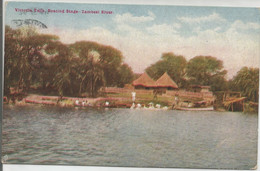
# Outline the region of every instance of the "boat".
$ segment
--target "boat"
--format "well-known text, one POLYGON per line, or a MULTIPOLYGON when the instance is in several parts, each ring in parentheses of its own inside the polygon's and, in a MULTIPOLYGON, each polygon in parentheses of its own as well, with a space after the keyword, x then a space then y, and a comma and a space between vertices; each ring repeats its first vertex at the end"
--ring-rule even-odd
POLYGON ((199 108, 191 107, 177 107, 173 109, 179 110, 192 111, 213 111, 214 109, 214 107, 212 106, 208 106, 210 107, 197 107, 199 108))

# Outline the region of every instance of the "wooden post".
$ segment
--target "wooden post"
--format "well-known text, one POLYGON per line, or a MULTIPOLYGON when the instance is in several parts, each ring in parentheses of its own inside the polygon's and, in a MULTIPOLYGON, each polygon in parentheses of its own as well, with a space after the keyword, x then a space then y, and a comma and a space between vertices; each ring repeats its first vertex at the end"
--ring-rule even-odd
POLYGON ((232 103, 232 113, 233 111, 233 104, 235 103, 232 103))
POLYGON ((243 108, 243 113, 244 111, 244 99, 242 102, 243 108))

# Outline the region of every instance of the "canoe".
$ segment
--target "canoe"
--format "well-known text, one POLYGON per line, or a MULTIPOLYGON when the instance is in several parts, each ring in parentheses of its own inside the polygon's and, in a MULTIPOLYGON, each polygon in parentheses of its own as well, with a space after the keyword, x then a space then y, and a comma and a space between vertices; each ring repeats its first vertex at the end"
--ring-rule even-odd
POLYGON ((176 107, 175 109, 179 110, 194 111, 213 111, 214 110, 213 106, 209 107, 204 107, 196 108, 182 107, 176 107))
POLYGON ((25 102, 28 103, 38 104, 51 105, 55 105, 58 103, 55 102, 47 101, 35 100, 25 99, 25 102))

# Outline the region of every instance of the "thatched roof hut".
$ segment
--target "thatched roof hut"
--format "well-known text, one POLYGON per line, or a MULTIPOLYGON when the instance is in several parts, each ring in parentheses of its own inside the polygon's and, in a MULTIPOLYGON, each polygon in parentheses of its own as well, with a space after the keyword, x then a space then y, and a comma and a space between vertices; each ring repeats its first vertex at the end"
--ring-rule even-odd
POLYGON ((136 88, 144 88, 148 89, 152 87, 156 87, 154 86, 156 85, 154 80, 146 73, 143 73, 139 78, 133 81, 133 86, 136 88))
POLYGON ((157 88, 162 88, 173 89, 177 89, 178 87, 177 85, 171 78, 167 73, 166 71, 156 82, 156 84, 155 82, 157 88))

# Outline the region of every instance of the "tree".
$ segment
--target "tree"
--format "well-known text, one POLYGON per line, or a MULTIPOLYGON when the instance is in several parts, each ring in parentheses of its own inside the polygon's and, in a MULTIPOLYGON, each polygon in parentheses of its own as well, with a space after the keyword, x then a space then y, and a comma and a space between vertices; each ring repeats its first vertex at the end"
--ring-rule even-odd
MULTIPOLYGON (((123 56, 121 52, 115 48, 111 46, 107 46, 101 45, 97 50, 100 55, 100 63, 102 68, 103 68, 105 80, 106 82, 106 86, 121 86, 119 85, 118 84, 118 79, 120 79, 120 75, 119 73, 122 62, 123 56)), ((119 84, 121 84, 120 82, 119 84)))
POLYGON ((86 74, 89 79, 87 81, 88 93, 92 96, 90 97, 94 97, 96 96, 99 89, 103 86, 105 82, 104 77, 104 73, 98 60, 94 60, 96 59, 92 56, 93 57, 89 57, 89 63, 88 68, 89 68, 86 74))
POLYGON ((211 87, 211 91, 215 92, 216 91, 223 91, 228 90, 228 82, 225 78, 225 76, 227 72, 225 69, 224 71, 219 73, 219 74, 212 75, 212 78, 211 76, 209 84, 211 87))
POLYGON ((227 83, 226 82, 225 76, 227 72, 227 71, 223 69, 223 61, 217 59, 217 58, 209 56, 197 56, 193 58, 188 62, 186 69, 187 76, 189 77, 190 84, 194 84, 205 85, 211 86, 211 90, 215 91, 222 90, 224 89, 223 85, 227 83))
POLYGON ((90 57, 96 58, 98 61, 93 65, 96 69, 95 70, 95 71, 102 70, 104 78, 100 80, 104 80, 105 86, 117 86, 121 87, 126 83, 132 82, 131 78, 132 68, 125 64, 122 64, 122 61, 123 57, 121 52, 115 48, 114 47, 102 45, 95 42, 84 41, 80 41, 71 45, 72 50, 76 57, 77 56, 78 56, 81 62, 80 66, 81 70, 79 76, 80 81, 80 85, 79 94, 80 94, 85 91, 84 86, 85 88, 89 79, 87 76, 87 74, 92 66, 90 64, 91 62, 90 57), (98 66, 99 69, 96 68, 98 66))
POLYGON ((234 84, 233 90, 237 90, 242 92, 242 95, 247 97, 250 101, 258 102, 259 94, 259 68, 253 68, 243 67, 237 74, 232 80, 233 86, 234 84))
POLYGON ((39 79, 39 75, 38 71, 43 67, 45 59, 44 54, 43 54, 47 44, 52 41, 56 41, 58 38, 57 36, 42 34, 38 34, 36 29, 33 27, 23 27, 19 29, 13 29, 6 25, 5 38, 5 92, 10 92, 10 87, 14 87, 19 93, 20 89, 23 91, 27 91, 30 87, 34 79, 39 79))
POLYGON ((117 81, 118 81, 117 85, 120 87, 124 87, 124 85, 132 82, 134 78, 134 74, 131 68, 128 64, 124 64, 120 66, 119 71, 119 75, 120 75, 117 81))
POLYGON ((105 82, 104 74, 103 69, 101 65, 99 52, 97 51, 101 45, 98 45, 100 44, 93 42, 81 41, 75 43, 71 45, 70 46, 75 57, 79 60, 77 72, 77 77, 79 84, 78 94, 80 97, 82 93, 87 93, 91 96, 93 97, 97 95, 97 93, 101 86, 104 86, 105 82))
POLYGON ((161 77, 166 71, 170 77, 176 82, 179 87, 183 87, 185 84, 185 79, 184 79, 186 63, 187 63, 186 59, 182 56, 173 54, 174 53, 168 52, 170 53, 163 53, 161 59, 162 60, 160 60, 154 64, 153 64, 147 68, 146 67, 146 71, 153 79, 157 80, 160 76, 161 77))
POLYGON ((10 95, 10 88, 12 87, 17 90, 28 91, 33 86, 42 92, 48 92, 51 90, 57 91, 60 96, 67 95, 80 96, 84 93, 94 97, 102 86, 122 86, 132 80, 132 69, 127 65, 122 63, 123 56, 121 52, 115 48, 88 41, 82 41, 67 45, 60 42, 58 36, 37 33, 36 29, 32 27, 16 29, 6 26, 5 39, 5 83, 4 88, 5 95, 10 95))
POLYGON ((5 54, 4 59, 4 94, 9 97, 10 93, 10 87, 15 86, 16 83, 18 79, 17 76, 18 72, 17 71, 17 66, 19 59, 19 53, 18 48, 19 50, 19 44, 17 43, 19 36, 20 38, 20 33, 18 30, 14 30, 8 26, 6 26, 5 29, 5 45, 4 50, 5 54))
POLYGON ((60 42, 54 42, 51 47, 52 53, 56 54, 52 60, 53 63, 55 67, 54 75, 53 80, 53 84, 56 89, 57 89, 60 96, 67 95, 73 95, 73 92, 72 83, 74 80, 75 76, 75 72, 74 68, 77 67, 74 65, 78 64, 73 60, 73 58, 72 54, 68 46, 63 44, 60 42))

